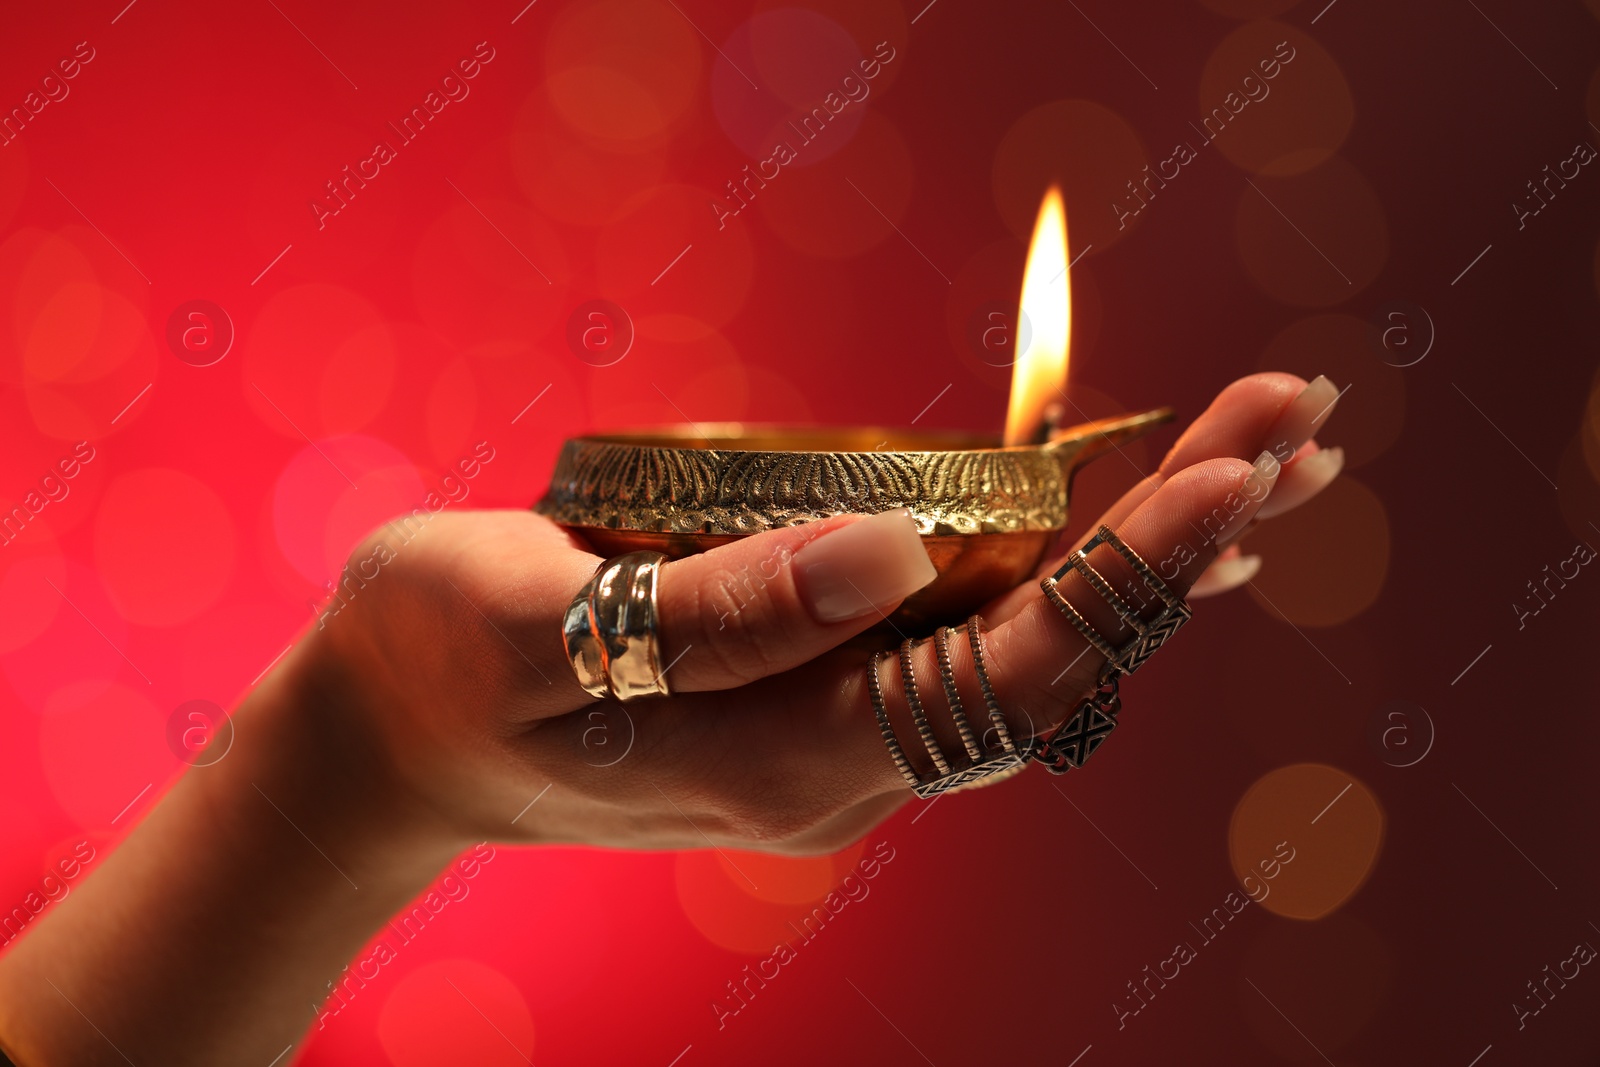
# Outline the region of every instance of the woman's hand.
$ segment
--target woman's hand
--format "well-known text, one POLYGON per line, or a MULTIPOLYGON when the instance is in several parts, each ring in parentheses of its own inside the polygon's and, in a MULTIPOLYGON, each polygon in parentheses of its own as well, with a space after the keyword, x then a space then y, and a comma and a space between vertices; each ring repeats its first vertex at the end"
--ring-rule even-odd
MULTIPOLYGON (((573 537, 530 513, 442 514, 407 541, 380 530, 357 552, 356 580, 341 583, 341 607, 295 647, 235 711, 235 741, 226 758, 183 775, 116 851, 0 959, 0 1044, 17 1064, 276 1063, 303 1037, 340 972, 377 928, 423 890, 466 844, 487 839, 658 848, 725 846, 792 852, 832 851, 859 837, 911 796, 883 743, 865 690, 866 651, 843 644, 877 623, 932 574, 908 519, 846 517, 756 536, 664 567, 660 581, 660 634, 672 697, 621 704, 593 699, 578 685, 561 645, 562 612, 600 560, 573 537)), ((1311 439, 1336 399, 1331 384, 1266 373, 1232 384, 1180 439, 1157 472, 1130 489, 1102 518, 1181 595, 1198 581, 1238 585, 1239 573, 1201 577, 1253 521, 1314 494, 1338 471, 1311 439)), ((1014 733, 1042 733, 1064 718, 1093 683, 1102 659, 1029 583, 987 605, 989 675, 1014 733)), ((1119 622, 1073 575, 1059 588, 1106 633, 1119 622)), ((982 707, 970 658, 952 659, 963 700, 982 707)), ((914 737, 894 678, 883 686, 900 738, 914 737)), ((924 693, 939 692, 931 648, 920 646, 915 671, 924 693)))
MULTIPOLYGON (((663 566, 659 587, 662 657, 673 696, 623 704, 591 698, 578 684, 561 645, 562 611, 601 561, 576 538, 531 512, 444 513, 403 545, 393 524, 374 534, 354 558, 386 560, 374 579, 345 585, 346 602, 309 641, 335 688, 318 713, 343 718, 337 737, 385 756, 386 784, 464 842, 485 839, 656 848, 733 846, 792 851, 835 850, 859 836, 910 796, 880 737, 864 686, 867 650, 839 646, 882 620, 935 573, 905 513, 834 519, 765 533, 663 566)), ((1337 473, 1337 452, 1321 452, 1311 438, 1337 399, 1331 383, 1263 373, 1232 384, 1184 434, 1156 473, 1137 484, 1103 518, 1182 595, 1257 517, 1309 497, 1337 473)), ((1102 660, 1029 583, 989 604, 987 648, 995 688, 1014 731, 1041 734, 1062 720, 1091 686, 1102 660)), ((1116 629, 1098 597, 1069 579, 1062 591, 1085 613, 1116 629)), ((953 658, 967 706, 983 706, 965 652, 953 658)), ((924 694, 940 691, 932 649, 924 646, 916 673, 924 694)), ((885 684, 891 708, 904 707, 892 678, 885 684)), ((1236 569, 1207 583, 1241 582, 1236 569)), ((914 739, 909 723, 899 721, 899 736, 914 739)))

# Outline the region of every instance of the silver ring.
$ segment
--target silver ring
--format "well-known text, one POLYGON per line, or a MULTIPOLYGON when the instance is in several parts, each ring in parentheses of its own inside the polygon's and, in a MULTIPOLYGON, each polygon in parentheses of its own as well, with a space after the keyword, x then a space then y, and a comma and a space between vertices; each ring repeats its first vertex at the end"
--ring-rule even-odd
POLYGON ((640 551, 605 560, 570 602, 563 619, 563 644, 578 681, 590 696, 628 701, 642 697, 671 695, 662 669, 658 628, 658 581, 661 564, 669 558, 660 552, 640 551))

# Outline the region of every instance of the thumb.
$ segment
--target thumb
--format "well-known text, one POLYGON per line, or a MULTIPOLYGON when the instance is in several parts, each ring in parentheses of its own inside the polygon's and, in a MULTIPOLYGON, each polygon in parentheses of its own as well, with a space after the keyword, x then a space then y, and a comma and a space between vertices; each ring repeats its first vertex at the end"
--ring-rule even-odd
POLYGON ((937 576, 908 509, 867 516, 845 516, 764 532, 662 566, 658 587, 661 654, 675 693, 733 688, 798 666, 887 618, 907 596, 931 582, 937 576))

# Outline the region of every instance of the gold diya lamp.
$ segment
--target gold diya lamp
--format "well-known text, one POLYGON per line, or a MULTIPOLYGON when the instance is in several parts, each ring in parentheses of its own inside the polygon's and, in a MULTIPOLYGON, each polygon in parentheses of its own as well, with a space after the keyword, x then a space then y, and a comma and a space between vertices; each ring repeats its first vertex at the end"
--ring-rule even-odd
POLYGON ((911 429, 798 427, 727 423, 586 436, 566 441, 538 511, 580 535, 603 557, 644 549, 679 558, 763 531, 849 513, 870 514, 906 507, 914 517, 938 577, 903 603, 889 620, 909 634, 965 618, 987 600, 1031 578, 1068 523, 1071 482, 1083 465, 1173 418, 1168 407, 1058 428, 1070 333, 1070 294, 1064 211, 1058 190, 1052 189, 1043 202, 1028 256, 1020 308, 1033 328, 1033 342, 1015 364, 1005 436, 911 429))

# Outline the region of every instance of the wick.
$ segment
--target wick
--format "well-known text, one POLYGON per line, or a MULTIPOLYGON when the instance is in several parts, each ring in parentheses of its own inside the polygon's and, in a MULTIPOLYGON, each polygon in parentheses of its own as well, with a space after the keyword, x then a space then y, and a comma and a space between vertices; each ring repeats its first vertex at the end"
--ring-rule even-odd
POLYGON ((1065 415, 1064 406, 1059 402, 1052 402, 1045 407, 1039 427, 1032 443, 1036 445, 1047 445, 1062 427, 1065 415))

